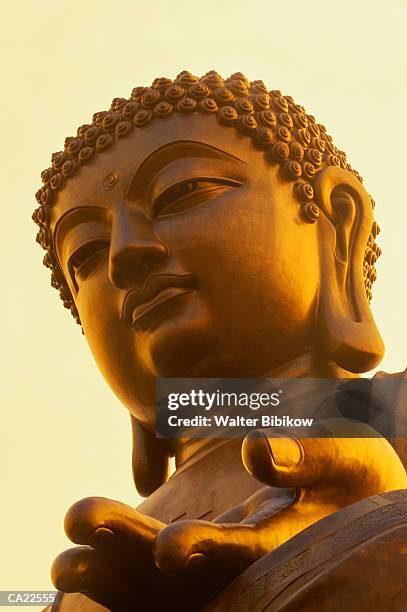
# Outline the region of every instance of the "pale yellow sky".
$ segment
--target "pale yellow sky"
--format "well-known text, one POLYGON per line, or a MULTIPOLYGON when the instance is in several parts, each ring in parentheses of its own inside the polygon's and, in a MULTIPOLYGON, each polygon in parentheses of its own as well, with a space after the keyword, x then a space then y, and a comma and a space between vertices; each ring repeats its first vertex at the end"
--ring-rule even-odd
POLYGON ((136 505, 138 498, 132 484, 130 461, 130 430, 127 414, 104 383, 88 351, 84 337, 49 285, 49 274, 41 264, 42 253, 34 241, 35 229, 30 219, 41 170, 48 166, 51 153, 62 148, 64 137, 70 135, 96 111, 107 108, 113 96, 127 96, 135 85, 147 85, 157 76, 173 77, 183 68, 200 75, 213 68, 226 75, 238 70, 292 96, 327 127, 338 147, 345 150, 352 165, 364 176, 366 186, 377 202, 377 218, 383 230, 379 240, 384 253, 379 265, 372 307, 388 349, 381 367, 389 372, 406 368, 405 351, 407 337, 406 226, 407 87, 406 0, 340 0, 242 1, 207 0, 202 3, 166 1, 32 0, 3 3, 1 28, 2 122, 1 166, 3 170, 2 300, 1 404, 3 411, 0 458, 3 474, 1 517, 0 589, 50 589, 49 568, 54 556, 69 545, 62 528, 64 513, 72 502, 88 495, 102 495, 136 505))

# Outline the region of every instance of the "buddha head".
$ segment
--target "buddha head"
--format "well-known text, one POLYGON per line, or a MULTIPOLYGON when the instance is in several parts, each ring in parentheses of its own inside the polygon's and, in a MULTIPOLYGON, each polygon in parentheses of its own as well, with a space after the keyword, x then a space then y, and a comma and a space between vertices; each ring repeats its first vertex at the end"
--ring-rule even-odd
POLYGON ((133 422, 151 431, 154 421, 154 390, 156 377, 259 377, 308 352, 320 363, 332 363, 349 372, 364 372, 374 367, 382 357, 383 345, 370 311, 371 287, 376 275, 374 264, 381 251, 374 241, 379 229, 373 218, 373 203, 361 180, 323 127, 289 96, 267 89, 262 81, 250 82, 239 72, 225 80, 212 70, 201 79, 182 71, 174 81, 158 77, 149 88, 136 86, 129 99, 114 98, 110 110, 96 113, 91 123, 80 126, 75 137, 66 138, 64 150, 52 155, 52 166, 41 173, 43 185, 36 194, 39 205, 32 216, 40 228, 36 239, 46 251, 44 263, 51 271, 51 282, 81 327, 105 379, 131 413, 133 422))

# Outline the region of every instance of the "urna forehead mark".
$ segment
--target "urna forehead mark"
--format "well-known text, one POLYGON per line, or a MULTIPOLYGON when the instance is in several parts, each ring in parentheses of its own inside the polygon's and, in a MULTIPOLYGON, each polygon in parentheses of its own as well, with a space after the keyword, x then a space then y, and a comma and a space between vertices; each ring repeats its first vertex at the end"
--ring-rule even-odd
POLYGON ((52 208, 50 228, 53 235, 62 217, 72 209, 90 206, 108 206, 110 201, 118 196, 131 198, 135 185, 146 187, 156 174, 164 168, 181 160, 186 174, 188 174, 189 160, 200 160, 204 171, 206 159, 215 160, 218 165, 221 161, 230 167, 248 164, 243 158, 250 153, 251 143, 228 131, 224 132, 213 125, 198 117, 193 117, 194 126, 183 124, 182 120, 174 125, 172 129, 165 132, 149 133, 152 128, 140 135, 135 135, 125 143, 120 141, 95 164, 89 164, 60 191, 52 208))

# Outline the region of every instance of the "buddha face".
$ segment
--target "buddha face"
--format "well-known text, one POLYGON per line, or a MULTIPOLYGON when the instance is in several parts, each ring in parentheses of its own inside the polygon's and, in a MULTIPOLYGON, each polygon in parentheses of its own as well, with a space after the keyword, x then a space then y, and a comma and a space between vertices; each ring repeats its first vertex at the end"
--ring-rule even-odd
POLYGON ((119 398, 137 418, 150 427, 154 418, 154 385, 156 377, 253 377, 262 375, 304 352, 312 343, 319 278, 318 236, 315 225, 301 219, 298 201, 293 197, 293 185, 280 179, 278 166, 270 166, 248 137, 239 135, 236 130, 220 126, 213 116, 196 115, 190 116, 175 115, 137 130, 86 165, 61 191, 53 208, 51 225, 58 259, 75 300, 90 348, 105 378, 119 398))

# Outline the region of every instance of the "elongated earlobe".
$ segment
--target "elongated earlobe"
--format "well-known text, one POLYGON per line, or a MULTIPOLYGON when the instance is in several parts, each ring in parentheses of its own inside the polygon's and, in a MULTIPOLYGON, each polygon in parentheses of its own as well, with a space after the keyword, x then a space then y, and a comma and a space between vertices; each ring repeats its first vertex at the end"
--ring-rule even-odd
POLYGON ((350 173, 338 167, 329 167, 319 172, 314 182, 315 200, 322 213, 318 223, 321 270, 321 281, 317 314, 318 336, 318 344, 327 358, 346 370, 357 373, 365 372, 375 367, 382 359, 384 352, 383 342, 373 319, 364 286, 363 269, 364 254, 373 222, 372 208, 368 194, 361 183, 350 173))
POLYGON ((138 493, 144 497, 146 497, 152 493, 168 479, 169 475, 169 462, 170 456, 169 441, 165 439, 156 439, 154 432, 147 431, 135 417, 131 416, 133 441, 132 460, 133 477, 138 493))

